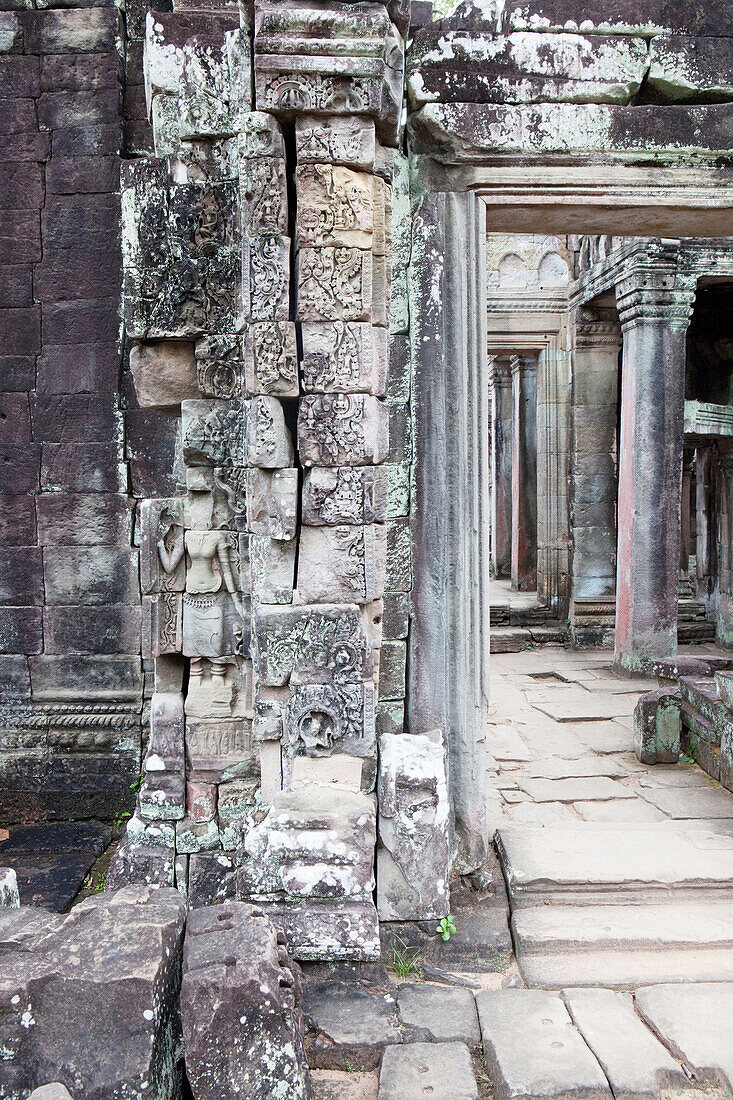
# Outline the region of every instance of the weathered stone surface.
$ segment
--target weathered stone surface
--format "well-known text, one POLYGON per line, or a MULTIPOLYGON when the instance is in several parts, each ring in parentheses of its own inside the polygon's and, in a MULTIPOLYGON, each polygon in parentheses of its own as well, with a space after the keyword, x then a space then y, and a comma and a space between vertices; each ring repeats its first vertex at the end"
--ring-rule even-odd
POLYGON ((134 842, 125 837, 116 850, 109 865, 106 878, 106 889, 113 890, 132 885, 142 885, 157 889, 163 887, 174 887, 174 851, 172 847, 155 846, 134 842))
POLYGON ((29 1100, 73 1100, 71 1095, 65 1087, 57 1082, 52 1084, 46 1085, 34 1090, 30 1095, 29 1100))
POLYGON ((250 542, 250 564, 253 601, 265 604, 287 604, 292 603, 297 540, 285 541, 273 539, 267 536, 252 535, 250 542))
POLYGON ((733 59, 731 55, 730 42, 725 38, 682 36, 658 36, 650 42, 650 63, 648 84, 667 100, 680 101, 702 96, 714 97, 721 100, 733 98, 733 59))
POLYGON ((618 0, 611 12, 602 1, 596 0, 580 5, 574 0, 514 0, 505 7, 502 16, 502 26, 508 30, 577 31, 583 34, 641 34, 648 36, 673 32, 698 35, 710 34, 731 35, 733 27, 728 7, 720 0, 702 7, 692 4, 676 4, 670 0, 618 0))
POLYGON ((374 686, 372 682, 351 684, 329 683, 292 687, 283 718, 283 777, 285 784, 289 786, 294 762, 297 757, 324 758, 336 753, 343 753, 370 762, 363 768, 363 781, 367 791, 373 788, 376 753, 374 703, 374 686))
POLYGON ((428 27, 418 32, 412 45, 408 68, 408 89, 412 106, 417 108, 430 101, 457 102, 521 103, 525 102, 628 103, 640 87, 649 67, 647 45, 643 38, 585 37, 579 34, 515 33, 506 36, 477 31, 454 31, 428 27))
POLYGON ((563 998, 576 1025, 598 1060, 611 1086, 614 1097, 657 1096, 661 1088, 685 1088, 685 1076, 679 1063, 674 1060, 666 1049, 644 1025, 634 1011, 633 996, 604 989, 572 989, 564 992, 563 998))
POLYGON ((298 471, 294 469, 267 470, 255 469, 249 470, 247 485, 247 508, 249 529, 252 533, 286 541, 296 537, 298 492, 298 471))
POLYGON ((252 739, 251 719, 241 718, 189 718, 186 722, 186 757, 190 774, 195 775, 196 781, 220 783, 233 778, 253 777, 258 768, 257 756, 252 739))
POLYGON ((144 594, 167 592, 182 592, 185 587, 184 536, 183 523, 183 501, 177 498, 142 501, 140 508, 140 586, 144 594))
POLYGON ((247 392, 251 394, 261 393, 281 397, 293 397, 299 394, 298 359, 295 325, 288 321, 266 321, 247 325, 245 331, 245 379, 247 392))
POLYGON ((179 693, 156 693, 151 701, 149 742, 143 766, 145 777, 139 795, 139 805, 141 816, 147 820, 172 821, 182 819, 185 811, 184 738, 183 696, 179 693))
POLYGON ((187 1076, 197 1098, 216 1100, 233 1089, 257 1100, 268 1100, 277 1095, 286 1100, 309 1100, 313 1096, 303 1044, 303 1026, 300 1004, 301 993, 298 972, 289 961, 284 937, 259 908, 228 900, 221 907, 193 910, 189 916, 184 948, 181 1005, 187 1076))
POLYGON ((178 406, 184 400, 197 398, 199 394, 193 348, 191 342, 166 340, 135 344, 130 353, 130 368, 134 377, 136 397, 140 406, 163 409, 178 406))
POLYGON ((368 898, 373 889, 373 853, 376 831, 374 802, 368 796, 358 793, 331 790, 314 784, 276 795, 266 818, 249 832, 240 855, 243 861, 238 880, 238 895, 260 899, 313 898, 368 898))
POLYGON ((420 1100, 426 1093, 426 1087, 434 1100, 478 1100, 479 1095, 471 1063, 468 1047, 460 1042, 447 1042, 436 1044, 414 1043, 398 1047, 394 1046, 386 1048, 382 1062, 378 1100, 420 1100))
POLYGON ((499 1098, 524 1097, 581 1096, 593 1100, 607 1099, 612 1095, 602 1070, 580 1034, 574 1029, 566 1007, 558 997, 543 990, 506 989, 498 992, 480 992, 476 998, 487 1070, 499 1098))
POLYGON ((185 398, 197 398, 199 394, 209 397, 229 399, 243 396, 245 389, 244 364, 242 354, 242 342, 240 337, 232 336, 208 336, 197 340, 195 344, 195 367, 197 382, 197 387, 192 394, 185 394, 185 398))
POLYGON ((405 982, 398 987, 398 1010, 405 1038, 409 1041, 462 1043, 472 1048, 479 1047, 481 1037, 474 994, 470 989, 428 984, 405 982))
POLYGON ((301 248, 298 254, 297 269, 298 302, 297 316, 300 321, 368 321, 372 319, 373 297, 372 279, 373 269, 371 252, 341 246, 318 248, 301 248))
POLYGON ((437 731, 428 736, 388 734, 380 738, 379 807, 378 889, 377 906, 382 920, 438 918, 446 915, 450 908, 448 889, 449 859, 448 827, 449 809, 442 734, 437 731))
POLYGON ((262 234, 287 234, 288 225, 287 175, 285 158, 281 157, 263 157, 257 159, 251 158, 242 160, 240 166, 240 191, 242 202, 242 218, 248 235, 252 237, 262 234))
POLYGON ((297 586, 302 600, 309 602, 345 602, 368 603, 381 597, 384 591, 387 552, 385 527, 379 523, 364 526, 342 525, 331 527, 301 527, 297 586))
POLYGON ((291 466, 294 458, 292 442, 289 431, 285 423, 283 408, 277 398, 268 396, 257 396, 251 400, 247 425, 247 454, 249 465, 272 469, 278 469, 291 466))
POLYGON ((299 248, 310 247, 339 246, 347 248, 371 249, 374 230, 373 203, 372 194, 374 177, 330 164, 304 164, 296 168, 296 185, 298 193, 297 222, 297 239, 299 248))
POLYGON ((298 449, 304 466, 335 466, 352 465, 356 466, 378 464, 386 458, 388 450, 388 412, 386 406, 375 398, 367 395, 326 394, 322 395, 309 395, 301 400, 298 421, 298 449))
POLYGON ((0 908, 20 908, 20 898, 16 873, 14 869, 9 867, 0 867, 0 908))
POLYGON ((379 927, 376 910, 371 899, 311 899, 259 902, 277 926, 284 929, 290 954, 299 961, 374 961, 380 958, 379 927))
POLYGON ((335 115, 322 117, 307 116, 296 118, 295 135, 298 164, 310 162, 341 164, 351 168, 371 170, 374 166, 375 152, 375 136, 373 120, 359 116, 345 117, 335 115))
POLYGON ((304 986, 303 1009, 307 1024, 306 1043, 310 1065, 319 1068, 344 1069, 358 1064, 362 1069, 378 1068, 385 1048, 402 1042, 394 995, 389 993, 381 995, 371 993, 357 984, 331 980, 323 982, 309 982, 304 986))
POLYGON ((634 710, 634 749, 639 760, 645 764, 676 763, 680 754, 681 716, 681 698, 679 693, 662 688, 648 693, 641 697, 634 710))
POLYGON ((5 1055, 0 1072, 0 1084, 9 1098, 17 1099, 52 1078, 68 1086, 74 1094, 112 1099, 122 1094, 141 1099, 150 1093, 173 1100, 180 1094, 180 1071, 177 1061, 178 1027, 174 1008, 179 980, 186 903, 176 891, 132 887, 88 898, 63 920, 49 914, 29 924, 27 909, 3 910, 2 933, 7 944, 1 977, 5 1007, 0 1027, 5 1055))
POLYGON ((703 1076, 719 1084, 730 1087, 733 1080, 733 1014, 731 1010, 733 999, 732 985, 712 983, 707 984, 661 985, 636 990, 635 999, 637 1011, 677 1058, 703 1076))
POLYGON ((191 400, 182 402, 182 441, 184 461, 190 466, 240 467, 244 465, 245 443, 249 403, 241 400, 191 400))
POLYGON ((245 317, 252 322, 273 321, 286 322, 289 318, 290 258, 290 239, 281 235, 265 235, 244 240, 243 308, 245 317))
POLYGON ((304 389, 308 392, 342 392, 369 393, 380 397, 385 395, 388 361, 386 331, 365 322, 321 322, 309 321, 302 324, 304 389))
POLYGON ((188 889, 188 901, 191 909, 215 905, 223 901, 234 897, 236 869, 234 861, 230 854, 223 851, 211 851, 192 854, 189 858, 188 889))
POLYGON ((389 473, 385 467, 315 467, 306 471, 302 495, 302 520, 304 525, 311 526, 349 524, 354 525, 384 523, 387 517, 387 506, 389 483, 389 473))
POLYGON ((256 606, 254 616, 254 659, 256 663, 258 682, 262 685, 281 687, 287 684, 352 684, 369 679, 373 673, 373 656, 367 632, 363 609, 355 605, 324 605, 286 607, 256 606))

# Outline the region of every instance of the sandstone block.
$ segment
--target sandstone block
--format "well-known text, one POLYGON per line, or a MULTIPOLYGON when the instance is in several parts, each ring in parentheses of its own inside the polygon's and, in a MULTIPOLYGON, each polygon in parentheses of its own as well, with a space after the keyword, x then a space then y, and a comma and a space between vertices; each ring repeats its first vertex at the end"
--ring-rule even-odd
POLYGON ((247 507, 249 530, 253 533, 285 541, 295 539, 298 495, 298 473, 295 468, 274 470, 253 469, 248 472, 247 493, 247 507))
POLYGON ((207 397, 229 399, 242 397, 245 391, 244 368, 242 354, 242 340, 236 336, 209 336, 197 340, 195 346, 195 368, 197 376, 197 390, 185 397, 197 398, 199 392, 207 397))
POLYGON ((226 401, 212 400, 188 400, 181 403, 183 460, 190 465, 205 465, 227 467, 240 467, 245 465, 245 441, 249 402, 239 399, 226 401))
POLYGON ((338 246, 368 250, 372 248, 374 230, 373 191, 373 176, 329 164, 304 164, 296 168, 296 184, 298 195, 297 222, 297 240, 299 248, 310 247, 338 246))
POLYGON ((285 155, 284 139, 280 125, 272 115, 264 112, 253 111, 243 116, 241 125, 240 148, 240 156, 242 160, 250 159, 257 160, 263 158, 274 157, 283 159, 285 155))
POLYGON ((188 781, 186 787, 186 807, 187 813, 193 821, 202 822, 213 820, 216 812, 217 788, 215 784, 209 784, 198 782, 188 781))
POLYGON ((310 162, 339 164, 356 169, 370 170, 374 167, 375 151, 375 133, 373 120, 359 116, 343 117, 335 115, 322 117, 308 116, 296 118, 295 129, 296 148, 298 164, 310 162))
POLYGON ((251 321, 289 321, 290 240, 283 235, 263 235, 245 239, 243 247, 243 265, 244 277, 242 287, 244 317, 251 321))
POLYGON ((258 684, 280 688, 288 684, 351 683, 370 678, 373 670, 373 659, 363 610, 355 605, 336 605, 319 604, 288 607, 256 606, 254 611, 253 648, 258 684))
POLYGON ((302 324, 304 389, 308 392, 317 393, 340 392, 369 393, 379 397, 385 395, 388 363, 386 331, 364 322, 342 322, 324 323, 311 321, 302 324))
POLYGON ((435 1044, 414 1043, 408 1045, 388 1047, 385 1051, 380 1076, 378 1100, 418 1100, 425 1095, 425 1084, 429 1081, 430 1095, 436 1100, 478 1100, 479 1095, 472 1067, 468 1047, 459 1041, 435 1044))
POLYGON ((394 995, 390 994, 375 995, 356 983, 332 980, 323 982, 309 982, 304 990, 303 1008, 308 1027, 306 1042, 310 1064, 320 1068, 347 1068, 356 1064, 364 1069, 377 1068, 389 1048, 402 1042, 394 995))
POLYGON ((229 900, 220 907, 190 912, 184 950, 181 1002, 187 1073, 196 1097, 216 1099, 235 1088, 255 1100, 268 1100, 276 1094, 287 1100, 310 1100, 313 1094, 304 1051, 299 978, 288 957, 284 937, 259 908, 229 900))
POLYGON ((260 393, 280 397, 293 397, 299 394, 298 359, 295 325, 288 321, 267 321, 247 325, 245 329, 245 377, 247 393, 254 395, 260 393))
POLYGON ((354 525, 384 523, 387 517, 387 505, 389 482, 389 469, 382 467, 316 467, 306 471, 303 485, 302 520, 305 525, 312 526, 349 524, 354 525))
POLYGON ((297 899, 258 902, 277 926, 284 930, 291 955, 301 961, 374 961, 380 958, 378 917, 372 899, 297 899))
POLYGON ((297 316, 300 321, 369 321, 372 317, 372 252, 343 247, 300 248, 297 261, 297 281, 298 295, 297 316))
POLYGON ((302 527, 298 568, 298 590, 303 600, 309 602, 345 602, 368 603, 381 597, 384 591, 386 563, 386 533, 383 525, 372 524, 364 526, 339 525, 335 527, 302 527))
POLYGON ((297 540, 288 541, 276 540, 266 536, 251 535, 250 544, 250 563, 253 601, 263 604, 288 604, 292 602, 293 594, 296 550, 297 540))
POLYGON ((292 465, 294 457, 292 442, 289 431, 285 423, 283 408, 278 398, 267 396, 255 396, 250 404, 247 428, 247 457, 250 465, 264 468, 281 469, 292 465))
POLYGON ((286 235, 288 230, 288 211, 286 163, 284 157, 263 157, 259 159, 242 159, 240 169, 240 192, 242 200, 242 220, 248 237, 255 237, 263 234, 286 235))
POLYGON ((369 762, 363 770, 362 782, 367 790, 373 788, 374 764, 376 758, 374 688, 371 682, 360 684, 341 684, 299 685, 292 688, 284 714, 283 749, 283 781, 289 786, 295 759, 300 756, 319 758, 327 757, 335 753, 343 753, 369 762))
POLYGON ((182 653, 183 639, 183 594, 175 592, 165 592, 151 596, 143 595, 141 603, 141 653, 144 658, 158 658, 162 656, 182 653))
POLYGON ((637 757, 643 763, 651 764, 664 763, 677 763, 680 753, 681 717, 681 697, 678 691, 672 692, 665 688, 646 693, 640 698, 635 708, 633 722, 634 746, 637 757))
POLYGON ((178 693, 156 693, 151 701, 149 742, 143 766, 145 777, 139 796, 140 815, 146 820, 174 821, 184 817, 185 802, 183 697, 178 693))
POLYGON ((3 866, 0 870, 0 908, 20 908, 20 897, 19 893, 16 873, 14 869, 3 866))
POLYGON ((372 396, 357 394, 307 395, 301 400, 298 419, 298 447, 301 460, 305 466, 357 466, 379 464, 386 458, 388 450, 388 410, 384 404, 372 396))
POLYGON ((186 754, 189 771, 195 778, 197 782, 220 783, 230 779, 248 776, 255 777, 259 770, 258 756, 253 745, 251 718, 191 718, 186 721, 186 754))
POLYGON ((167 340, 136 344, 130 352, 130 367, 133 375, 138 402, 142 407, 165 408, 179 405, 182 400, 195 399, 198 393, 193 346, 189 342, 167 340))

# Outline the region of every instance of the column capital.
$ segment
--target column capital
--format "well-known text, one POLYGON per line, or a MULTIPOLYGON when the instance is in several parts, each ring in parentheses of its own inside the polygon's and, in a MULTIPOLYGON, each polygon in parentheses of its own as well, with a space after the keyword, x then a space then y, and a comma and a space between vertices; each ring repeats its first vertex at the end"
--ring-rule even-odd
POLYGON ((697 281, 678 278, 677 264, 657 263, 650 259, 647 263, 634 265, 621 279, 616 287, 616 297, 620 321, 623 329, 636 324, 651 324, 662 325, 676 331, 685 331, 689 325, 694 305, 697 281))
POLYGON ((512 377, 530 371, 536 370, 537 362, 537 355, 523 354, 515 354, 511 356, 510 368, 512 377))
POLYGON ((575 311, 573 328, 574 332, 574 344, 575 348, 620 347, 622 338, 621 327, 616 310, 604 308, 594 308, 586 306, 581 306, 575 311))
POLYGON ((489 382, 491 386, 507 386, 511 385, 511 361, 513 357, 508 355, 489 355, 489 382))

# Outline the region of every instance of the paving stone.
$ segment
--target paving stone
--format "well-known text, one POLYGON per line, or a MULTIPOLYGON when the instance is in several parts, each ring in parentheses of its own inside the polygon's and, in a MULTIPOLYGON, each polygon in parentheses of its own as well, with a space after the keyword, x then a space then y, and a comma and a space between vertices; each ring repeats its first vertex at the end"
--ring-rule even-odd
POLYGON ((379 1076, 378 1072, 353 1072, 330 1070, 313 1070, 311 1074, 314 1090, 314 1100, 378 1100, 379 1076))
POLYGON ((615 1100, 632 1100, 644 1096, 658 1097, 661 1088, 687 1088, 688 1081, 681 1067, 635 1013, 633 999, 630 994, 604 989, 571 989, 563 992, 563 998, 576 1025, 598 1060, 611 1086, 615 1100))
MULTIPOLYGON (((554 824, 560 821, 571 822, 574 818, 569 808, 561 803, 551 802, 538 804, 530 801, 509 808, 508 813, 511 821, 520 824, 541 826, 554 824)), ((588 805, 606 805, 601 802, 588 805)))
POLYGON ((397 995, 398 1011, 403 1027, 404 1042, 442 1042, 453 1041, 476 1047, 481 1041, 475 999, 470 989, 450 988, 426 984, 404 983, 399 986, 397 995))
POLYGON ((668 788, 646 789, 641 792, 644 799, 661 810, 670 817, 677 819, 696 818, 702 819, 719 818, 733 818, 733 794, 721 787, 709 789, 694 787, 668 788))
POLYGON ((627 772, 617 761, 590 756, 571 760, 565 760, 561 758, 550 758, 534 763, 523 769, 523 777, 528 778, 554 779, 599 776, 612 777, 616 778, 625 776, 627 772))
POLYGON ((573 803, 573 808, 584 821, 609 822, 648 822, 665 820, 664 814, 640 798, 630 800, 624 799, 601 802, 579 802, 573 803))
POLYGON ((402 1041, 396 1009, 396 999, 390 994, 375 994, 353 983, 339 981, 305 983, 302 1005, 307 1027, 305 1042, 309 1065, 318 1068, 345 1070, 350 1066, 362 1069, 378 1068, 385 1047, 402 1041))
POLYGON ((487 749, 497 760, 504 760, 527 761, 532 759, 531 753, 517 732, 509 726, 503 725, 489 725, 486 741, 487 749))
POLYGON ((590 721, 567 724, 568 728, 585 744, 596 753, 602 754, 633 750, 633 737, 630 731, 620 724, 617 719, 594 722, 590 721))
POLYGON ((57 912, 65 912, 81 887, 93 863, 111 841, 111 830, 106 826, 89 823, 51 823, 14 828, 8 838, 0 843, 0 863, 14 869, 16 874, 21 904, 39 906, 57 912))
POLYGON ((548 694, 544 700, 537 699, 534 704, 538 710, 559 722, 572 722, 585 719, 591 720, 608 719, 626 715, 636 702, 636 695, 616 695, 599 691, 575 691, 571 690, 548 694), (629 700, 633 700, 630 706, 629 700))
POLYGON ((715 787, 714 781, 696 765, 689 765, 677 764, 670 767, 658 766, 646 769, 637 779, 639 787, 648 788, 673 787, 715 787))
POLYGON ((602 776, 561 779, 518 779, 519 786, 537 802, 555 801, 566 802, 635 798, 635 793, 612 779, 602 776))
POLYGON ((527 714, 517 718, 515 723, 518 732, 535 758, 544 758, 555 756, 566 759, 579 758, 587 755, 587 746, 568 729, 535 711, 531 711, 527 714))
POLYGON ((638 989, 635 996, 637 1011, 662 1039, 676 1057, 683 1060, 696 1071, 696 1076, 708 1076, 716 1083, 733 1089, 733 984, 711 983, 709 984, 667 985, 638 989))
POLYGON ((513 1098, 565 1097, 580 1100, 609 1100, 611 1093, 606 1079, 596 1059, 572 1023, 566 1007, 558 997, 546 991, 518 989, 494 991, 477 994, 477 1002, 486 1066, 498 1100, 513 1098))
POLYGON ((380 1077, 378 1100, 420 1100, 429 1095, 432 1100, 478 1100, 478 1092, 468 1049, 463 1043, 450 1043, 434 1044, 417 1043, 397 1048, 393 1047, 385 1051, 380 1077))
POLYGON ((538 831, 512 825, 499 830, 496 843, 503 863, 512 907, 550 903, 558 898, 569 904, 576 900, 602 899, 612 893, 617 903, 642 895, 646 903, 667 895, 674 888, 677 901, 684 895, 691 900, 729 889, 733 883, 733 845, 729 837, 716 834, 708 828, 672 830, 666 823, 641 827, 579 824, 538 831))

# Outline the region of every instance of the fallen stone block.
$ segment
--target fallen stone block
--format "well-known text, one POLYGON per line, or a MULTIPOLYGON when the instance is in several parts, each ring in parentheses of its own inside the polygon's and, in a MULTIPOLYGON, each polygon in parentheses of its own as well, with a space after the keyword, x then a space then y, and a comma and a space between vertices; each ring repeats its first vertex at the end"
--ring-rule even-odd
POLYGON ((673 1056, 692 1068, 698 1080, 704 1080, 730 1089, 733 1085, 733 986, 726 983, 701 983, 675 984, 639 988, 635 995, 637 1012, 662 1040, 673 1056))
POLYGON ((307 1025, 305 1042, 310 1066, 315 1068, 346 1069, 351 1066, 363 1070, 378 1068, 385 1048, 402 1042, 394 995, 390 994, 376 994, 352 982, 328 980, 306 983, 303 998, 303 1010, 307 1025))
POLYGON ((648 764, 667 763, 676 763, 680 755, 681 717, 681 693, 663 688, 645 694, 639 700, 634 711, 633 722, 634 744, 635 752, 640 762, 648 764))
POLYGON ((275 902, 266 901, 259 904, 277 925, 284 930, 290 955, 302 962, 335 961, 343 960, 358 961, 372 961, 380 958, 379 924, 376 909, 370 897, 362 900, 318 899, 293 899, 275 902))
POLYGON ((475 998, 470 989, 412 982, 404 982, 398 988, 398 1009, 404 1036, 406 1042, 441 1042, 460 1043, 476 1049, 480 1043, 480 1033, 475 998))
POLYGON ((222 905, 190 913, 184 947, 181 1009, 187 1077, 196 1100, 217 1100, 226 1095, 243 1095, 252 1100, 311 1100, 313 1093, 305 1058, 299 973, 288 958, 283 936, 259 908, 229 900, 222 905))
POLYGON ((420 1100, 429 1093, 431 1100, 478 1100, 479 1096, 468 1049, 463 1043, 449 1042, 436 1044, 416 1043, 399 1047, 388 1048, 385 1052, 382 1064, 378 1100, 420 1100))
POLYGON ((154 888, 174 885, 174 851, 172 847, 159 847, 135 842, 126 836, 122 841, 112 857, 106 876, 106 889, 113 890, 133 884, 140 884, 154 888))
POLYGON ((179 1026, 175 1009, 179 985, 186 902, 177 891, 137 886, 88 898, 64 918, 31 909, 5 910, 2 916, 3 964, 0 984, 0 1044, 4 1053, 0 1065, 0 1093, 7 1100, 25 1100, 29 1092, 52 1078, 78 1098, 92 1096, 101 1100, 141 1100, 154 1096, 160 1100, 176 1100, 180 1097, 179 1026))

